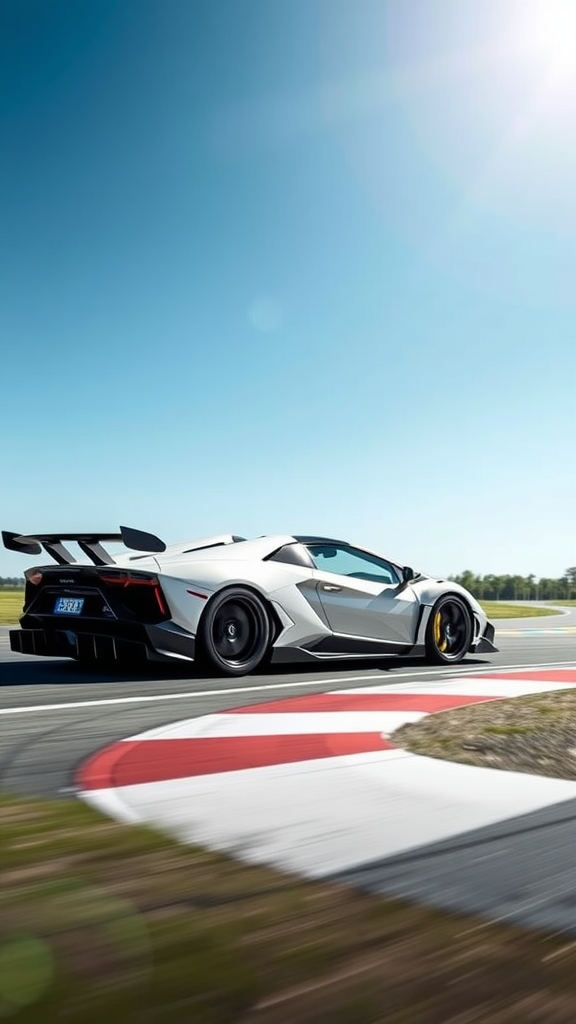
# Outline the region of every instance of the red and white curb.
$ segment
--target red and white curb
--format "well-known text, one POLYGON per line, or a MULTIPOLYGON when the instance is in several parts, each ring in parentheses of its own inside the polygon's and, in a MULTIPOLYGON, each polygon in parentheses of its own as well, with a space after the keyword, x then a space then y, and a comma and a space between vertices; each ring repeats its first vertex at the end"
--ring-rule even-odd
POLYGON ((82 766, 76 779, 81 798, 119 820, 149 823, 186 842, 227 851, 242 858, 318 877, 527 813, 576 797, 576 782, 461 765, 416 755, 393 746, 388 737, 402 724, 416 721, 427 715, 470 704, 575 687, 576 667, 549 670, 536 668, 452 677, 432 683, 412 682, 350 689, 278 700, 178 722, 123 740, 97 753, 82 766))

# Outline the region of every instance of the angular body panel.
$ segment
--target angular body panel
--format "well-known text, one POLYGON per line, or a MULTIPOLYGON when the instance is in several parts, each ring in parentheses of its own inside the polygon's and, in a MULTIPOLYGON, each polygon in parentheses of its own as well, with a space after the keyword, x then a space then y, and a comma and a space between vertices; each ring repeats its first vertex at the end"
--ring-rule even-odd
POLYGON ((408 587, 399 593, 396 585, 349 579, 344 576, 332 575, 325 572, 316 572, 319 597, 329 625, 334 632, 406 644, 413 644, 419 611, 419 602, 412 588, 408 587))

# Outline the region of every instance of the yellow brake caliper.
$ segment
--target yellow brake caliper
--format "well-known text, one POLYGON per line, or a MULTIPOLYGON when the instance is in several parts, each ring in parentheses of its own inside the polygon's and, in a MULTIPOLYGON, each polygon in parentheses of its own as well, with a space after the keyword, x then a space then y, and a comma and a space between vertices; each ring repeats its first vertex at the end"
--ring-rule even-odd
POLYGON ((441 630, 442 616, 440 610, 435 614, 434 623, 434 639, 438 650, 443 653, 449 645, 445 636, 443 639, 441 630))

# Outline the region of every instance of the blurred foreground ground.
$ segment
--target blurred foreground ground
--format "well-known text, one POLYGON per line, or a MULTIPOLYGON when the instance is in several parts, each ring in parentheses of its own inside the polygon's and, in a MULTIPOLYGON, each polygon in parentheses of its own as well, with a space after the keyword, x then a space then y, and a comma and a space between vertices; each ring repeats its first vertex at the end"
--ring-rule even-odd
POLYGON ((567 940, 452 916, 361 893, 341 886, 308 883, 264 869, 242 866, 227 857, 173 844, 145 828, 117 825, 77 802, 10 801, 1 801, 0 898, 0 1014, 16 1024, 64 1021, 92 1024, 109 1018, 125 1021, 266 1024, 280 1022, 422 1024, 572 1022, 576 944, 567 940))

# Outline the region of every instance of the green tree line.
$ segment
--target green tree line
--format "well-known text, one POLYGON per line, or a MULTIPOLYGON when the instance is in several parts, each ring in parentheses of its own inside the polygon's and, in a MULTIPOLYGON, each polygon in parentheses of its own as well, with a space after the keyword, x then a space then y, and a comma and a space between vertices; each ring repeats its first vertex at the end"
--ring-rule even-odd
MULTIPOLYGON (((537 578, 532 574, 527 576, 513 575, 478 575, 469 570, 448 577, 449 581, 457 582, 471 592, 477 599, 494 600, 567 600, 576 599, 576 566, 567 569, 563 576, 558 578, 537 578)), ((0 589, 24 588, 24 579, 15 577, 0 577, 0 589)))
POLYGON ((515 575, 479 575, 467 570, 460 574, 448 577, 451 581, 459 583, 472 593, 478 600, 569 600, 576 599, 576 566, 566 570, 563 576, 556 578, 537 578, 532 574, 527 576, 515 575))

